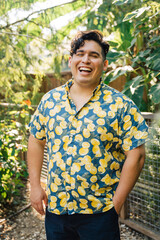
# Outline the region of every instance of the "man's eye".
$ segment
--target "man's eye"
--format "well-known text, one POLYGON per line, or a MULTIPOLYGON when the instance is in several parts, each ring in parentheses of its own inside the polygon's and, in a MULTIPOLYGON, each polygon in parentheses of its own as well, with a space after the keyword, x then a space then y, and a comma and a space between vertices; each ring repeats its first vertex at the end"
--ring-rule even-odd
POLYGON ((75 55, 79 56, 83 56, 83 53, 78 53, 75 55))
POLYGON ((99 55, 94 54, 90 57, 97 58, 98 56, 99 55))

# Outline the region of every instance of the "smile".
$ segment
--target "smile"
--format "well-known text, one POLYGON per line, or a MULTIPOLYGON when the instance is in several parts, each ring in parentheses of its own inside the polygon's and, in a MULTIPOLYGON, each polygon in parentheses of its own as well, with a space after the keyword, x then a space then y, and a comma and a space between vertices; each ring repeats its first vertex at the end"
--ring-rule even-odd
POLYGON ((80 67, 79 70, 81 72, 91 72, 93 70, 91 68, 85 67, 80 67))

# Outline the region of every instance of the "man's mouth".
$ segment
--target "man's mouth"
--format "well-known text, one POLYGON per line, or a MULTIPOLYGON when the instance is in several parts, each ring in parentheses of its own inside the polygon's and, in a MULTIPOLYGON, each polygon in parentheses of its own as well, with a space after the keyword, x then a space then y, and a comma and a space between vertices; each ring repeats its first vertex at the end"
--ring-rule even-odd
POLYGON ((80 67, 79 70, 81 72, 91 72, 93 70, 91 68, 85 67, 80 67))

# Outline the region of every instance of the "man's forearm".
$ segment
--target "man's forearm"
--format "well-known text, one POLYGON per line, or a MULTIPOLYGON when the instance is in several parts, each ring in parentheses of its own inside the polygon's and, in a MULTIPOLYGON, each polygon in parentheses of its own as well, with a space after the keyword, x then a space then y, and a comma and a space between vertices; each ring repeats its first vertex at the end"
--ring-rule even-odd
POLYGON ((45 141, 41 141, 36 139, 31 135, 29 138, 28 147, 28 151, 27 155, 28 165, 29 174, 31 189, 30 194, 30 198, 31 204, 36 210, 38 212, 43 215, 45 212, 44 208, 43 203, 47 206, 48 199, 44 189, 41 187, 40 180, 41 172, 43 161, 43 157, 44 151, 45 141))
POLYGON ((113 199, 114 204, 117 211, 119 213, 120 210, 128 195, 134 186, 140 174, 144 164, 145 157, 144 146, 141 146, 137 148, 128 152, 126 155, 127 155, 121 174, 120 180, 114 196, 113 199))
POLYGON ((34 186, 40 185, 40 179, 42 166, 43 162, 43 158, 44 150, 45 143, 36 139, 31 135, 29 138, 28 147, 27 158, 28 166, 29 176, 31 187, 34 186))

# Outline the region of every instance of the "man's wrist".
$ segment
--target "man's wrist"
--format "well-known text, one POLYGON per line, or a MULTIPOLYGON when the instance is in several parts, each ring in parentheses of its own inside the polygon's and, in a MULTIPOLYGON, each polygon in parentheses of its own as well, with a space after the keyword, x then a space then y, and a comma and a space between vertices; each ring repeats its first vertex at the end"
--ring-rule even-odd
POLYGON ((33 189, 41 187, 40 181, 34 182, 36 181, 30 181, 30 185, 31 189, 33 189))

